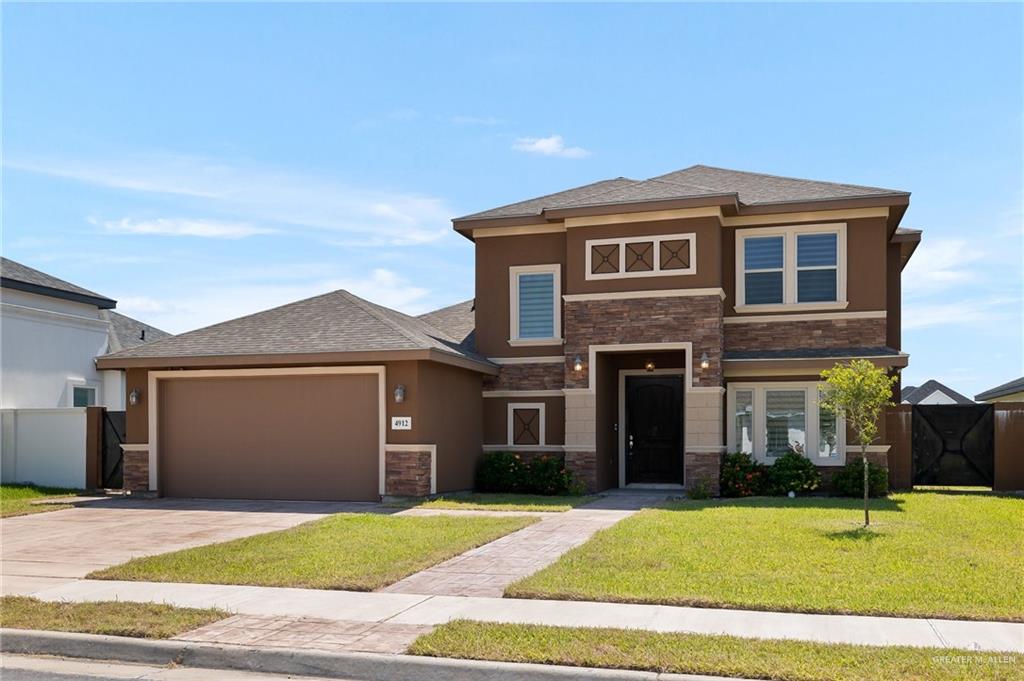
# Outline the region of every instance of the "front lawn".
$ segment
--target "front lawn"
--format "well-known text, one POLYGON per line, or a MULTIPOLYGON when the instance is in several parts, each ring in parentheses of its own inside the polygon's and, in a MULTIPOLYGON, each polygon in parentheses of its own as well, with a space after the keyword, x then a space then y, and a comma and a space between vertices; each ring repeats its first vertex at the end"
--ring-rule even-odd
POLYGON ((995 496, 907 493, 872 501, 872 527, 861 529, 861 500, 822 498, 764 498, 679 502, 660 509, 645 510, 600 533, 542 571, 509 586, 506 596, 648 603, 788 611, 1024 621, 1024 499, 995 496))
POLYGON ((456 510, 466 510, 563 512, 594 501, 598 496, 550 496, 527 494, 471 493, 444 496, 414 504, 418 508, 456 510))
POLYGON ((985 653, 963 650, 904 647, 882 647, 781 640, 749 639, 729 636, 652 632, 620 629, 576 628, 457 621, 441 626, 416 640, 409 649, 410 654, 482 660, 550 664, 787 681, 888 681, 892 679, 913 679, 917 681, 973 681, 979 679, 1024 680, 1024 661, 1020 655, 985 653))
POLYGON ((226 542, 137 559, 92 573, 87 577, 95 579, 230 584, 369 591, 391 584, 407 576, 536 522, 535 517, 393 516, 373 514, 338 514, 288 529, 226 542))
POLYGON ((159 639, 169 638, 228 617, 228 613, 215 609, 182 608, 161 604, 106 601, 81 603, 41 601, 33 598, 8 596, 0 599, 0 624, 6 628, 45 630, 159 639))
POLYGON ((74 496, 78 491, 70 489, 46 487, 29 484, 2 484, 0 488, 0 517, 10 517, 70 508, 70 504, 34 504, 34 502, 49 498, 74 496))

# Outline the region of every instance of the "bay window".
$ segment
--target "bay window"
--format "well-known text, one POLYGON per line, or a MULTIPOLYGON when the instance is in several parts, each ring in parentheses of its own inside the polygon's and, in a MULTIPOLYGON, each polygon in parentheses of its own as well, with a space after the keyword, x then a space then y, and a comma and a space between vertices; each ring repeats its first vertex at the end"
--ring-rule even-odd
POLYGON ((846 307, 845 241, 846 224, 816 224, 775 228, 739 229, 736 233, 737 269, 736 274, 736 309, 741 312, 766 311, 786 309, 840 309, 846 307))
POLYGON ((758 461, 769 464, 790 450, 805 456, 817 465, 839 465, 844 463, 843 448, 844 427, 835 415, 819 406, 818 383, 781 382, 777 383, 730 383, 727 393, 728 413, 732 416, 728 421, 727 444, 729 452, 741 451, 750 454, 758 461))

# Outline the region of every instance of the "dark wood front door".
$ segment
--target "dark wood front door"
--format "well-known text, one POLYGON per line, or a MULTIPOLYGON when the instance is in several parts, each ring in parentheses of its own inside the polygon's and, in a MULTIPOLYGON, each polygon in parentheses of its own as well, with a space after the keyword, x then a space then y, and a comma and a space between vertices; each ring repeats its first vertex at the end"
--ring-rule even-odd
POLYGON ((625 383, 626 428, 625 435, 626 483, 640 483, 683 484, 683 384, 681 376, 654 376, 626 376, 625 383))

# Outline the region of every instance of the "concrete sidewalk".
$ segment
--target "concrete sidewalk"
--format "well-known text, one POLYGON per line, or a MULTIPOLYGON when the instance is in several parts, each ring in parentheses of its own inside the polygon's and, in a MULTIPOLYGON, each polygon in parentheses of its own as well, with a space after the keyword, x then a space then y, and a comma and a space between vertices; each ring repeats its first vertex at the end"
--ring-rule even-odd
POLYGON ((1024 624, 1016 623, 790 613, 610 603, 355 592, 244 586, 82 580, 39 590, 29 594, 43 600, 80 602, 110 600, 165 603, 188 607, 217 607, 237 614, 385 623, 395 625, 435 626, 456 619, 578 627, 618 627, 653 631, 722 634, 753 638, 786 639, 885 646, 900 645, 1024 653, 1024 624))

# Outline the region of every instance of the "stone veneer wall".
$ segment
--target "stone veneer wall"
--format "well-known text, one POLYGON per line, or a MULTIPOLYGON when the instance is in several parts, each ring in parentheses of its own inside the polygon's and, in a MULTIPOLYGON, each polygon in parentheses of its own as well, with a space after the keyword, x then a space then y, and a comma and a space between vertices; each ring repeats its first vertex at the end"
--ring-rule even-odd
POLYGON ((404 451, 398 451, 385 449, 385 494, 391 496, 405 496, 416 497, 429 495, 431 487, 431 454, 430 450, 404 451))
POLYGON ((149 450, 143 450, 131 449, 123 452, 123 489, 133 491, 149 491, 149 450))
POLYGON ((484 376, 483 390, 487 391, 498 390, 559 390, 563 388, 564 372, 561 364, 544 363, 540 364, 519 364, 501 365, 498 376, 484 376))
POLYGON ((687 490, 693 489, 696 485, 704 485, 711 496, 718 496, 720 492, 720 485, 721 453, 701 452, 686 452, 684 456, 684 479, 687 490))
POLYGON ((863 319, 846 319, 730 324, 725 325, 724 340, 726 351, 781 350, 803 348, 857 348, 886 346, 886 318, 867 318, 863 319))

